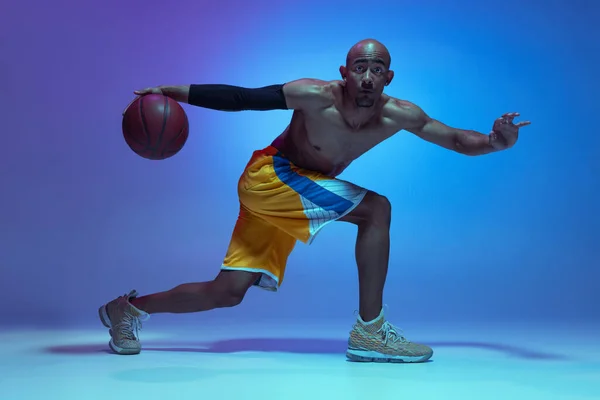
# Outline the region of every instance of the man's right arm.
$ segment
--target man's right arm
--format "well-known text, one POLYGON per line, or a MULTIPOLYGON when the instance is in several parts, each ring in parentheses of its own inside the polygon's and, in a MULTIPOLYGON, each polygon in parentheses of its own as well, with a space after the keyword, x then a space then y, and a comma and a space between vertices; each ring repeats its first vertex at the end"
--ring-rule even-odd
POLYGON ((259 111, 289 109, 300 110, 309 110, 323 108, 333 103, 332 83, 313 79, 301 79, 284 84, 274 85, 258 88, 246 88, 237 86, 216 84, 197 84, 177 86, 161 86, 157 88, 151 88, 135 92, 135 94, 142 95, 153 93, 161 93, 177 101, 200 107, 223 111, 237 111, 252 110, 259 111))

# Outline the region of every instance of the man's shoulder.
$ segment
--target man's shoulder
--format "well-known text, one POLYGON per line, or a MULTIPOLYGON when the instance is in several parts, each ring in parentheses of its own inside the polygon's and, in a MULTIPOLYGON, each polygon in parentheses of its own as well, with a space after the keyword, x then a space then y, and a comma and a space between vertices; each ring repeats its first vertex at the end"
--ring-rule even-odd
POLYGON ((343 82, 338 80, 330 81, 312 78, 303 78, 291 81, 284 84, 284 88, 300 88, 318 90, 332 90, 342 88, 343 82))
POLYGON ((404 129, 408 126, 412 126, 417 121, 426 118, 426 115, 420 107, 410 101, 396 98, 390 96, 384 95, 384 105, 382 114, 385 120, 387 120, 399 129, 404 129))
POLYGON ((339 81, 327 81, 310 78, 304 78, 286 83, 283 87, 283 91, 288 107, 292 109, 306 111, 320 109, 332 105, 335 101, 340 85, 339 81))
POLYGON ((310 78, 304 78, 290 83, 303 88, 302 91, 306 93, 310 93, 321 98, 332 100, 343 95, 343 89, 344 83, 343 81, 335 80, 330 81, 310 78))
POLYGON ((410 113, 419 110, 418 106, 411 102, 406 100, 400 99, 390 96, 384 94, 382 96, 384 104, 383 109, 385 115, 390 117, 395 115, 402 114, 410 113))

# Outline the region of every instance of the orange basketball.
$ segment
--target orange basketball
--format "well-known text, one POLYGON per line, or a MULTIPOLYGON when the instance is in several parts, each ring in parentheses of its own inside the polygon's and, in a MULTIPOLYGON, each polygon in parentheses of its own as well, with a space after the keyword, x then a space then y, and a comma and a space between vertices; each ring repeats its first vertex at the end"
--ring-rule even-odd
POLYGON ((161 160, 171 157, 179 152, 186 143, 189 132, 189 125, 187 115, 179 103, 169 97, 159 94, 150 94, 136 98, 128 107, 123 115, 122 130, 125 141, 135 153, 144 158, 154 160, 161 160))

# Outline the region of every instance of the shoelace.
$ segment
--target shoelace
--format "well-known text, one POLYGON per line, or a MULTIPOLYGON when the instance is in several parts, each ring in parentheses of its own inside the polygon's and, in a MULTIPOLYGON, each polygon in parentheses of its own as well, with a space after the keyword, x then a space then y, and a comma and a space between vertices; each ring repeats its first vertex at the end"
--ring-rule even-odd
POLYGON ((119 332, 124 338, 131 340, 137 340, 138 334, 142 328, 142 324, 141 319, 137 317, 128 312, 125 312, 122 321, 118 324, 119 332))
POLYGON ((377 332, 377 333, 381 333, 384 337, 384 344, 387 344, 389 342, 394 343, 399 341, 402 343, 410 343, 403 335, 403 331, 395 327, 387 321, 385 321, 377 332))

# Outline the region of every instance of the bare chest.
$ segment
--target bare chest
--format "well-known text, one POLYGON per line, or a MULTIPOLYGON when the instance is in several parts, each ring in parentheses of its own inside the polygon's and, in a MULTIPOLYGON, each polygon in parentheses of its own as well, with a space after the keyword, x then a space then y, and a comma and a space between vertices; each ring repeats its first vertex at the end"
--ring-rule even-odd
POLYGON ((307 116, 304 119, 304 128, 307 141, 314 150, 333 163, 348 163, 354 160, 390 136, 390 132, 387 131, 384 124, 379 123, 379 121, 363 126, 351 126, 335 108, 325 109, 320 113, 307 116))

